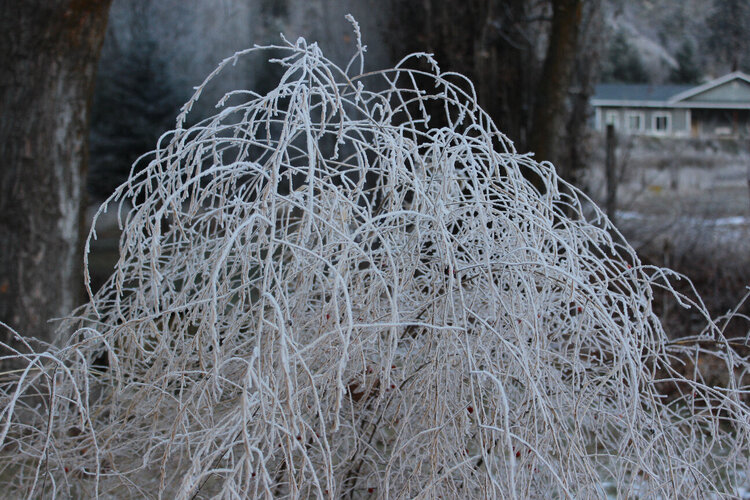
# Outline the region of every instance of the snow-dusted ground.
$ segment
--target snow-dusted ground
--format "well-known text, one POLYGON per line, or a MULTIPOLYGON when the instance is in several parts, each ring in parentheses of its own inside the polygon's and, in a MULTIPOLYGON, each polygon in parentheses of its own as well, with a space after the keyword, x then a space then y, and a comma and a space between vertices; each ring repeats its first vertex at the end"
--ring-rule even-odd
POLYGON ((750 252, 750 216, 736 216, 713 218, 676 213, 672 214, 666 214, 632 211, 617 211, 617 225, 626 236, 630 242, 636 246, 659 244, 663 245, 695 247, 693 246, 728 247, 735 251, 750 252))
MULTIPOLYGON (((738 487, 734 493, 736 496, 737 500, 750 500, 750 490, 744 487, 738 487)), ((613 484, 608 482, 604 482, 603 486, 606 491, 607 499, 616 499, 617 497, 614 491, 615 488, 613 484)), ((633 489, 633 493, 637 494, 639 493, 637 485, 634 485, 633 489)), ((662 496, 659 496, 655 499, 662 500, 662 496)))
MULTIPOLYGON (((700 152, 681 150, 673 145, 661 151, 652 149, 637 149, 619 152, 618 162, 621 166, 621 182, 618 188, 618 202, 617 225, 634 246, 650 245, 727 247, 736 251, 742 250, 750 254, 750 187, 747 182, 750 171, 750 158, 744 152, 733 155, 718 151, 714 154, 709 150, 700 152)), ((586 182, 594 200, 603 206, 605 189, 603 165, 599 164, 588 172, 586 182)))

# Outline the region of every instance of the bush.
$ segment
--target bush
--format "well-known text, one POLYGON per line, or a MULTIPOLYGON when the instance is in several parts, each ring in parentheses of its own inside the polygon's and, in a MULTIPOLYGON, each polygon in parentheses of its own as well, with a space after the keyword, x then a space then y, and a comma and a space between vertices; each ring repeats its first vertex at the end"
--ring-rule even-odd
MULTIPOLYGON (((642 266, 630 246, 613 242, 615 230, 597 208, 587 221, 582 214, 582 194, 558 178, 552 167, 517 152, 477 104, 468 80, 443 72, 427 54, 409 55, 393 69, 362 74, 362 46, 344 71, 327 60, 316 45, 301 40, 282 46, 284 74, 276 88, 264 95, 242 90, 226 95, 217 114, 187 129, 181 126, 204 86, 200 86, 152 158, 99 209, 134 204, 124 218, 119 261, 110 280, 60 330, 75 332, 60 346, 38 353, 19 353, 27 368, 7 375, 2 392, 1 463, 5 490, 30 496, 111 496, 340 498, 345 497, 603 497, 606 492, 624 497, 731 497, 746 480, 749 412, 741 397, 747 389, 747 365, 711 321, 695 343, 670 344, 651 308, 653 281, 669 271, 642 266), (697 357, 715 350, 732 376, 727 388, 712 387, 671 369, 670 358, 687 350, 697 357), (416 57, 430 61, 432 73, 407 69, 416 57), (547 191, 542 195, 526 179, 532 172, 541 177, 547 191), (679 389, 668 401, 657 388, 665 382, 679 389), (427 103, 441 103, 442 116, 426 116, 427 103)), ((240 58, 269 49, 257 46, 225 60, 209 79, 240 58)))

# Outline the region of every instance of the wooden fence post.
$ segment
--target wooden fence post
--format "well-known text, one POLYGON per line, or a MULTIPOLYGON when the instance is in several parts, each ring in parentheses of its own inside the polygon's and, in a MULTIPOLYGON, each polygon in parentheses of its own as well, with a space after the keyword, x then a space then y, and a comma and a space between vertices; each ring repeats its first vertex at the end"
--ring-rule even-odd
POLYGON ((618 180, 615 155, 616 143, 615 129, 613 124, 608 124, 606 128, 606 156, 605 160, 606 176, 606 193, 605 210, 609 219, 615 224, 616 218, 616 197, 618 180))

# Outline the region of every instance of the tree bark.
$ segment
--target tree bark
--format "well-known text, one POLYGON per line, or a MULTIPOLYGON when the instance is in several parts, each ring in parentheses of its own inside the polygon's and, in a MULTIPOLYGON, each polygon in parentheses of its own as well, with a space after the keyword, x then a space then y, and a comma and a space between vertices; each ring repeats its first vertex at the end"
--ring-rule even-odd
MULTIPOLYGON (((532 83, 538 70, 533 46, 543 23, 530 19, 528 0, 391 0, 391 23, 387 37, 391 45, 392 55, 396 61, 410 52, 432 52, 443 70, 461 73, 472 81, 480 104, 490 115, 501 130, 523 151, 527 137, 528 116, 534 87, 532 83)), ((435 127, 443 124, 430 123, 435 127)))
MULTIPOLYGON (((49 319, 69 314, 81 298, 82 238, 88 139, 88 117, 98 56, 105 33, 110 0, 0 0, 0 171, 0 319, 23 335, 49 341, 53 340, 54 326, 49 323, 49 319)), ((0 328, 0 341, 8 342, 10 335, 5 328, 0 328)))
POLYGON ((590 99, 594 92, 596 80, 600 69, 598 62, 601 58, 602 42, 605 23, 602 0, 586 0, 579 29, 575 58, 570 86, 573 90, 570 100, 571 104, 567 119, 560 149, 556 155, 556 167, 558 172, 565 180, 582 189, 587 189, 583 182, 583 174, 587 167, 592 145, 592 132, 589 121, 591 111, 590 99))
POLYGON ((552 22, 549 41, 540 79, 537 87, 536 100, 534 107, 533 121, 529 141, 529 149, 535 153, 535 158, 539 161, 557 161, 558 143, 561 136, 566 113, 565 108, 572 77, 578 34, 582 16, 582 0, 552 0, 552 22))

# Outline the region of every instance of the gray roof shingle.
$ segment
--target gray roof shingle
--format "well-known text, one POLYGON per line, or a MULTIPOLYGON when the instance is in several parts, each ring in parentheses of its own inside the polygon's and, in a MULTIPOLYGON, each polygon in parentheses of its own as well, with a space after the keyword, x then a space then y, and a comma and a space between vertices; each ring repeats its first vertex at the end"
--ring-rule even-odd
POLYGON ((691 85, 682 85, 670 84, 666 85, 638 84, 606 83, 596 85, 595 90, 594 100, 609 100, 642 101, 668 101, 671 97, 694 87, 691 85))

